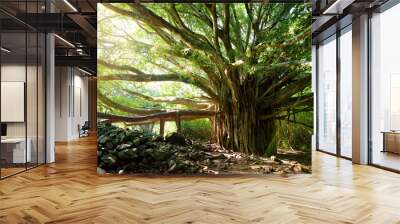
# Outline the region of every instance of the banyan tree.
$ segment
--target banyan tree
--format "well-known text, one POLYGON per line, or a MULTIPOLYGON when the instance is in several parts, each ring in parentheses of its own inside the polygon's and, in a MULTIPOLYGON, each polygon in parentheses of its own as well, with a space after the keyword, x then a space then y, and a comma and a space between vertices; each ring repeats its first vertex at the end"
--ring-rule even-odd
POLYGON ((274 155, 277 149, 276 140, 277 121, 283 120, 296 124, 296 114, 312 110, 313 100, 311 88, 311 13, 309 4, 268 4, 256 3, 204 4, 180 3, 182 4, 105 4, 101 6, 107 12, 99 18, 99 23, 104 25, 99 34, 98 78, 99 84, 99 105, 109 110, 100 110, 99 118, 137 123, 156 122, 171 119, 192 119, 200 117, 208 117, 212 122, 214 140, 226 148, 248 153, 267 155, 274 155), (193 96, 153 96, 149 93, 138 91, 137 85, 153 82, 176 82, 191 86, 197 94, 193 96), (112 26, 116 27, 124 25, 125 29, 121 29, 117 34, 105 22, 120 17, 122 22, 114 22, 112 26), (142 100, 142 104, 132 106, 124 96, 142 100), (111 35, 118 36, 122 42, 117 43, 107 38, 107 31, 111 35), (171 110, 166 105, 181 105, 171 110), (165 107, 151 107, 155 102, 165 107), (113 110, 124 112, 116 115, 113 110), (110 97, 114 94, 122 94, 117 97, 110 97))

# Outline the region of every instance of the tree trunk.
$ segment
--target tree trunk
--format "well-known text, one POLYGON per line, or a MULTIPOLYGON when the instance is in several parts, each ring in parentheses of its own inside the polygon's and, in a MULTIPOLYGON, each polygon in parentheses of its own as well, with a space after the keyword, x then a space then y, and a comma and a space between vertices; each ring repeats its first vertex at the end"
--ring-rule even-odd
POLYGON ((218 129, 217 120, 217 116, 213 116, 215 117, 209 118, 209 119, 211 126, 211 142, 213 142, 217 143, 218 141, 218 129))
POLYGON ((163 119, 160 119, 160 134, 163 138, 164 136, 165 122, 163 119))
POLYGON ((177 132, 180 133, 181 133, 181 119, 179 114, 177 114, 175 118, 176 128, 177 126, 177 132))
POLYGON ((256 91, 255 80, 247 80, 242 83, 239 90, 235 90, 239 93, 236 98, 233 97, 231 101, 226 101, 222 107, 224 112, 223 116, 219 116, 220 122, 217 122, 219 132, 218 137, 218 142, 227 149, 231 149, 248 154, 254 154, 268 156, 275 155, 277 152, 276 135, 276 124, 274 120, 257 120, 257 95, 256 91))
POLYGON ((154 123, 150 123, 146 124, 141 124, 139 125, 143 132, 151 133, 153 129, 154 125, 154 123))
POLYGON ((255 112, 253 108, 247 108, 240 113, 230 114, 225 114, 223 119, 218 128, 218 130, 223 130, 223 132, 219 133, 217 142, 218 142, 227 149, 235 149, 233 150, 249 154, 254 154, 268 156, 274 155, 277 153, 276 134, 276 126, 275 121, 271 120, 262 121, 258 121, 250 115, 255 112))

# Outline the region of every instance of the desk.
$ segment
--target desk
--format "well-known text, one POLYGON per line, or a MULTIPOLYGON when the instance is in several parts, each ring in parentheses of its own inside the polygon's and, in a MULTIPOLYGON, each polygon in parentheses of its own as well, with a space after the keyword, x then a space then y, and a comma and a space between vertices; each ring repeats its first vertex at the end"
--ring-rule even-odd
POLYGON ((398 154, 400 154, 400 132, 396 131, 389 131, 385 132, 381 132, 383 133, 383 148, 382 152, 390 152, 398 154))
POLYGON ((7 138, 5 139, 1 139, 1 140, 2 159, 5 159, 6 163, 20 164, 21 163, 31 162, 31 147, 32 143, 31 139, 27 138, 27 142, 26 153, 25 150, 25 138, 7 138))

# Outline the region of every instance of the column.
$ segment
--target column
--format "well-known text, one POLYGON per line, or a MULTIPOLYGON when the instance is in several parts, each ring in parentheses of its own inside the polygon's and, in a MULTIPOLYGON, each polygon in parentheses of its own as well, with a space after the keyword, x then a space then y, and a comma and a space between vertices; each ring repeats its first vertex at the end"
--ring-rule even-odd
POLYGON ((353 31, 352 38, 352 51, 353 49, 352 62, 353 65, 352 70, 353 75, 352 80, 352 96, 353 94, 352 104, 352 159, 354 163, 361 164, 368 164, 368 88, 368 15, 362 15, 353 19, 352 27, 353 31))

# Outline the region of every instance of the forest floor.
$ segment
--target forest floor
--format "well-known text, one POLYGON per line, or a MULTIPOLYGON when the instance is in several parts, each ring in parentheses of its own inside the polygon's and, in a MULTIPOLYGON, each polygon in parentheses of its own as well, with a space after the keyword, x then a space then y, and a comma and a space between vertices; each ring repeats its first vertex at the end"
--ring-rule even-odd
POLYGON ((98 132, 98 173, 138 174, 208 174, 212 175, 223 174, 273 174, 286 175, 300 173, 311 173, 311 153, 291 150, 278 150, 277 156, 265 157, 237 152, 223 148, 217 144, 201 141, 193 141, 177 133, 164 137, 145 133, 133 130, 119 128, 111 125, 100 125, 98 132))
POLYGON ((205 152, 209 160, 205 159, 203 171, 204 173, 219 174, 274 174, 285 175, 299 173, 311 173, 311 154, 301 151, 279 149, 277 156, 266 157, 251 155, 224 149, 217 145, 207 143, 209 144, 203 144, 205 152))

